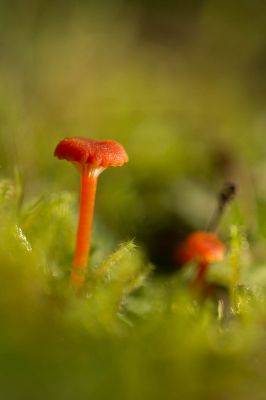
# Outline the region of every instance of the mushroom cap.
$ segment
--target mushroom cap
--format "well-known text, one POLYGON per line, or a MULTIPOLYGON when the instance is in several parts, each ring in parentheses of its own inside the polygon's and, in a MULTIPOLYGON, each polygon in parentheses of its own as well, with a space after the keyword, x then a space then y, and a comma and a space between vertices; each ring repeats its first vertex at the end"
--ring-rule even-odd
POLYGON ((54 154, 59 159, 65 159, 70 162, 77 162, 81 164, 90 164, 101 167, 106 168, 110 166, 121 166, 128 161, 128 156, 123 146, 118 142, 110 140, 97 140, 78 137, 72 138, 64 138, 56 147, 54 154))
POLYGON ((178 260, 181 264, 185 264, 191 261, 202 262, 206 262, 208 263, 222 260, 224 256, 225 250, 225 246, 218 238, 215 234, 209 232, 203 231, 196 231, 188 236, 184 242, 178 247, 176 255, 178 260))

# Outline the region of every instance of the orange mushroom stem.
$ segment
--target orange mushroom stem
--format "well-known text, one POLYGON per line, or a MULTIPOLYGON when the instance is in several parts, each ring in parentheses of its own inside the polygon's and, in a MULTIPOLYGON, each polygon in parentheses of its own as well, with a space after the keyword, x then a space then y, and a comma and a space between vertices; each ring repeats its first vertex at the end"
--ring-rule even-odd
POLYGON ((84 138, 66 138, 59 143, 55 150, 54 155, 60 159, 64 159, 72 163, 77 169, 81 175, 81 189, 80 200, 79 217, 73 266, 70 277, 70 285, 77 287, 82 287, 84 283, 87 264, 90 249, 91 233, 97 183, 98 176, 109 166, 121 166, 128 161, 128 157, 122 145, 114 141, 108 140, 103 141, 84 138))

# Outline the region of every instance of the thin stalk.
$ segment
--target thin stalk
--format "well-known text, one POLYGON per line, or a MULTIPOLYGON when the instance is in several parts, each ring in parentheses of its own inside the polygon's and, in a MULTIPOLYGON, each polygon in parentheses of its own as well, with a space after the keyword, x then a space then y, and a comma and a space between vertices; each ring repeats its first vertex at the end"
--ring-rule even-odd
POLYGON ((235 183, 231 182, 227 182, 219 195, 218 204, 213 216, 207 229, 207 231, 216 233, 216 231, 222 215, 225 208, 228 204, 235 196, 237 191, 237 187, 235 183))
POLYGON ((202 261, 199 264, 199 266, 197 274, 194 282, 197 287, 202 285, 204 281, 205 276, 207 268, 209 264, 208 262, 202 261))
POLYGON ((241 256, 241 247, 243 238, 238 226, 233 225, 230 230, 230 248, 231 246, 229 263, 230 271, 230 277, 229 275, 230 283, 230 296, 232 311, 235 315, 237 312, 236 295, 235 291, 238 284, 239 285, 240 278, 241 256))
POLYGON ((75 253, 73 263, 73 269, 70 276, 70 284, 73 286, 80 287, 83 285, 85 278, 85 273, 87 265, 88 257, 90 249, 91 235, 95 198, 97 183, 97 176, 94 174, 90 174, 86 173, 86 168, 83 166, 81 178, 81 189, 80 200, 79 217, 77 233, 75 253))

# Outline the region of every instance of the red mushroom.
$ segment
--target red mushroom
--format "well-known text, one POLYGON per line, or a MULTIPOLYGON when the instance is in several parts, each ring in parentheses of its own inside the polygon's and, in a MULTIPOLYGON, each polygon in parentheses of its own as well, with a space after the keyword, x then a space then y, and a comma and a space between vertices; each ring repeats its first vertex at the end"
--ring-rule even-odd
POLYGON ((196 231, 189 235, 183 243, 179 245, 175 252, 175 257, 179 264, 183 265, 190 262, 194 262, 198 263, 199 267, 195 282, 196 283, 202 282, 207 268, 210 263, 220 261, 224 258, 225 246, 218 238, 214 233, 203 231, 196 231))
POLYGON ((78 138, 65 138, 58 144, 53 155, 60 159, 64 159, 70 162, 77 168, 81 175, 81 191, 80 200, 79 219, 77 233, 75 253, 73 263, 73 269, 70 276, 70 283, 72 286, 81 287, 84 282, 87 263, 90 247, 90 241, 97 181, 98 177, 103 170, 110 166, 121 166, 128 161, 128 156, 122 145, 117 142, 109 140, 96 140, 76 137, 78 138))
POLYGON ((219 195, 218 202, 218 206, 210 223, 208 231, 198 231, 194 232, 187 237, 184 242, 177 246, 174 251, 174 259, 180 266, 191 262, 195 262, 199 264, 198 273, 196 277, 195 283, 203 282, 205 273, 209 263, 220 261, 224 258, 225 247, 224 245, 213 232, 216 230, 222 214, 226 206, 235 196, 237 192, 237 185, 233 182, 226 182, 219 195))

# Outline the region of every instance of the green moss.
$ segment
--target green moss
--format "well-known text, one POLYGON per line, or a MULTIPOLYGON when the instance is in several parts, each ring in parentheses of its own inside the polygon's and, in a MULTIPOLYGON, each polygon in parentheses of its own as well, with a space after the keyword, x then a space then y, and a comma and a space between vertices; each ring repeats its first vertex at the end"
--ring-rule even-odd
POLYGON ((266 229, 265 140, 265 2, 217 1, 156 2, 110 1, 13 1, 0 0, 1 43, 0 80, 0 398, 5 400, 54 399, 177 400, 263 400, 265 396, 266 229), (109 169, 99 177, 91 251, 84 288, 78 295, 68 285, 74 250, 77 220, 79 176, 70 165, 53 158, 53 149, 64 136, 83 136, 118 140, 125 146, 131 161, 122 168, 109 169), (172 252, 190 230, 206 228, 216 207, 216 196, 226 179, 235 179, 240 188, 235 204, 226 211, 218 231, 228 250, 223 262, 210 266, 202 293, 194 293, 193 284, 197 264, 178 270, 172 252))

